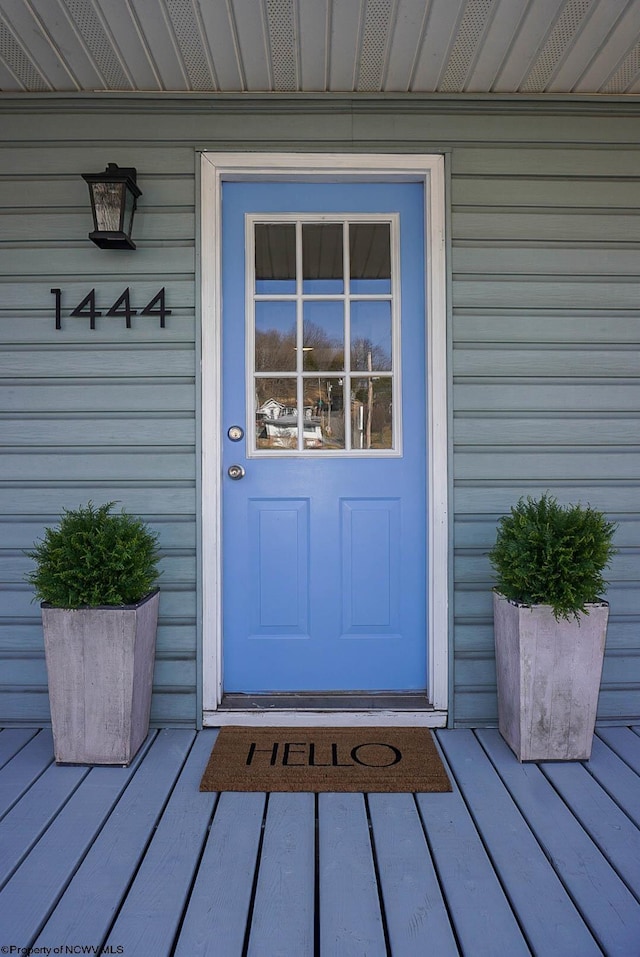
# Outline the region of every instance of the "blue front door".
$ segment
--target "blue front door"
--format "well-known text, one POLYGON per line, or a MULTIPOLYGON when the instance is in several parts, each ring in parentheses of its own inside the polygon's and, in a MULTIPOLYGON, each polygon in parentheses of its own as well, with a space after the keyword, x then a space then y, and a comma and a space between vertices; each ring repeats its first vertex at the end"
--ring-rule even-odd
POLYGON ((425 384, 424 195, 420 183, 224 183, 222 196, 223 406, 223 684, 225 692, 426 691, 426 431, 425 384))

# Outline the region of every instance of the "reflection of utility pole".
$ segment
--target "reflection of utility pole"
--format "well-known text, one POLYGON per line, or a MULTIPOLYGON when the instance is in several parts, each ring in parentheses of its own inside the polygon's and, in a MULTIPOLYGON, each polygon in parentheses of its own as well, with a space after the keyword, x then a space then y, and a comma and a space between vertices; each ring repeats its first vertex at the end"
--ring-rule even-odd
POLYGON ((369 373, 368 384, 367 410, 366 427, 366 448, 371 450, 372 411, 373 409, 373 378, 371 374, 372 370, 372 354, 370 349, 367 356, 367 368, 369 373))
POLYGON ((329 379, 326 386, 327 390, 327 403, 328 407, 327 414, 327 434, 330 435, 332 434, 331 423, 331 417, 332 401, 331 397, 332 389, 332 384, 329 379))

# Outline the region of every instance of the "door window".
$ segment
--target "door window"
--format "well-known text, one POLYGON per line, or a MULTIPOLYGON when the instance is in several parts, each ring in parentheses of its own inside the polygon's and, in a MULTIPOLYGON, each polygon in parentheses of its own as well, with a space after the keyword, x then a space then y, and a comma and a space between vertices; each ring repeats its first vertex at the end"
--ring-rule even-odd
POLYGON ((397 216, 332 216, 330 220, 307 214, 295 217, 247 218, 250 241, 248 292, 250 415, 248 434, 254 436, 251 455, 391 455, 400 453, 399 376, 400 334, 397 271, 397 216))

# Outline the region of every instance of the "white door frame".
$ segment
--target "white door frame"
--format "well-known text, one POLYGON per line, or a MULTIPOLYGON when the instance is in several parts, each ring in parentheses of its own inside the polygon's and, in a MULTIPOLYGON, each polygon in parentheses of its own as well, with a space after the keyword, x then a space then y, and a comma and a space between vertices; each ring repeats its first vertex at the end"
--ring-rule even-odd
POLYGON ((206 727, 233 724, 307 725, 392 724, 445 726, 448 701, 448 538, 447 369, 444 157, 440 155, 395 154, 220 153, 204 152, 201 157, 201 296, 202 532, 203 722, 206 727), (421 711, 246 711, 220 709, 223 684, 222 660, 221 503, 222 370, 221 209, 222 182, 267 180, 328 182, 345 181, 394 182, 423 182, 425 199, 427 376, 427 528, 428 580, 427 661, 429 710, 421 711))

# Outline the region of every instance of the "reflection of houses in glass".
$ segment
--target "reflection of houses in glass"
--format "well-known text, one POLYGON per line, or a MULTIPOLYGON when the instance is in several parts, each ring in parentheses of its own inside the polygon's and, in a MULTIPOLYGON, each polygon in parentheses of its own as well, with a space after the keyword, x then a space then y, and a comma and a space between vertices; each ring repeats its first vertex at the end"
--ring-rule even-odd
POLYGON ((267 419, 276 419, 284 415, 295 414, 295 407, 288 407, 278 400, 272 397, 262 404, 257 410, 257 414, 258 418, 267 419))
MULTIPOLYGON (((274 398, 270 398, 257 409, 256 416, 256 429, 259 448, 297 448, 298 417, 296 408, 284 404, 274 398)), ((320 448, 323 443, 323 437, 320 418, 313 415, 312 407, 305 407, 303 422, 303 440, 305 448, 320 448)))

